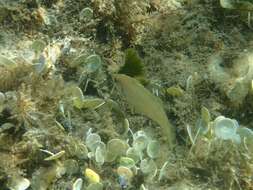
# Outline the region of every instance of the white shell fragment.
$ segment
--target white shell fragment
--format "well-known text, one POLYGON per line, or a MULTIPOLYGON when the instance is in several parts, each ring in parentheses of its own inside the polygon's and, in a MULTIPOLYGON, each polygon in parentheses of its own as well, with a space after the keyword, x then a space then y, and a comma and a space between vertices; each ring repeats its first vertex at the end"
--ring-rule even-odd
POLYGON ((81 190, 82 189, 83 181, 81 178, 79 178, 73 183, 72 188, 72 190, 81 190))
POLYGON ((230 9, 235 9, 235 8, 231 0, 220 0, 220 4, 223 8, 230 9))
POLYGON ((65 152, 64 150, 59 152, 55 154, 53 154, 53 155, 46 158, 43 160, 48 161, 55 160, 59 158, 66 153, 65 152))
POLYGON ((224 140, 229 140, 227 139, 235 140, 237 137, 236 131, 239 126, 239 125, 236 120, 230 119, 223 116, 220 116, 216 118, 214 122, 214 132, 216 136, 217 137, 224 140))
POLYGON ((226 9, 235 9, 245 11, 252 11, 253 9, 253 4, 251 0, 220 0, 220 3, 221 7, 225 8, 226 9))
POLYGON ((166 175, 166 171, 168 167, 169 163, 168 161, 166 162, 165 162, 160 170, 158 180, 161 181, 166 175))
POLYGON ((141 151, 145 149, 147 147, 148 143, 148 138, 145 133, 144 131, 139 131, 135 133, 134 136, 133 146, 136 150, 141 151))
POLYGON ((132 147, 131 147, 127 150, 126 155, 127 157, 131 158, 137 163, 140 159, 142 155, 141 152, 140 152, 134 148, 132 147))
POLYGON ((69 65, 74 68, 77 67, 82 67, 84 73, 92 73, 98 70, 102 65, 102 61, 99 55, 95 54, 93 54, 88 56, 85 54, 83 54, 74 59, 73 62, 69 65))
POLYGON ((120 166, 117 168, 117 174, 120 176, 122 176, 126 177, 127 180, 131 180, 131 179, 133 176, 133 172, 128 167, 120 166))
POLYGON ((191 126, 187 124, 186 126, 187 132, 189 136, 191 143, 194 144, 195 143, 194 138, 192 133, 191 126))
POLYGON ((88 135, 86 139, 86 146, 93 152, 95 152, 96 149, 99 142, 100 144, 101 140, 101 139, 99 135, 95 133, 92 133, 88 135))
POLYGON ((126 167, 131 168, 135 167, 135 162, 132 158, 126 157, 121 157, 119 161, 120 162, 120 166, 122 166, 126 167))
POLYGON ((61 55, 61 53, 60 44, 56 43, 53 44, 50 44, 45 47, 43 51, 40 55, 38 61, 34 66, 35 71, 39 74, 43 74, 49 71, 49 69, 55 70, 55 65, 57 61, 61 55))
POLYGON ((92 19, 93 15, 93 10, 91 8, 87 7, 83 9, 82 10, 79 15, 79 19, 82 21, 88 21, 92 19))
POLYGON ((5 100, 6 98, 4 93, 0 92, 0 104, 2 104, 5 100))
POLYGON ((158 141, 154 140, 153 140, 149 142, 147 146, 147 153, 150 158, 157 158, 159 156, 160 146, 158 141))
POLYGON ((253 131, 250 129, 246 127, 240 127, 239 129, 238 127, 237 133, 240 137, 241 141, 241 143, 243 142, 247 147, 249 150, 250 151, 252 152, 253 148, 253 131))
POLYGON ((30 185, 30 181, 26 178, 20 177, 18 177, 14 180, 16 181, 13 181, 9 188, 12 190, 24 190, 28 189, 28 188, 30 185))
POLYGON ((142 172, 150 177, 151 177, 151 179, 155 177, 157 173, 157 167, 155 162, 151 159, 145 159, 141 161, 140 165, 140 169, 142 172))
POLYGON ((106 158, 108 162, 114 161, 116 158, 116 157, 125 155, 126 152, 129 147, 127 143, 124 141, 120 139, 110 139, 112 140, 108 141, 107 146, 107 156, 106 158))
POLYGON ((100 142, 97 147, 95 151, 95 158, 96 162, 100 164, 101 165, 104 163, 106 154, 106 145, 102 142, 100 142))
POLYGON ((102 61, 99 55, 95 54, 91 55, 86 58, 86 68, 88 73, 91 73, 96 71, 101 67, 102 63, 102 61))
POLYGON ((103 99, 97 98, 92 98, 88 99, 84 99, 82 102, 82 108, 89 108, 93 109, 91 108, 95 109, 99 107, 105 103, 103 99))

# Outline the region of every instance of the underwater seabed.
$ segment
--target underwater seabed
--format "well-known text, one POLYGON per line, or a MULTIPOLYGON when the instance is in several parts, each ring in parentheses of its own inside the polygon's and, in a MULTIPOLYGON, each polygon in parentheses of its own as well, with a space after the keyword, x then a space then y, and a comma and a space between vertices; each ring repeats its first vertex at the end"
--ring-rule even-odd
POLYGON ((17 1, 1 0, 0 5, 0 190, 176 190, 253 190, 253 125, 252 121, 253 81, 253 53, 252 18, 251 14, 253 3, 249 0, 204 0, 63 0, 27 0, 17 1))

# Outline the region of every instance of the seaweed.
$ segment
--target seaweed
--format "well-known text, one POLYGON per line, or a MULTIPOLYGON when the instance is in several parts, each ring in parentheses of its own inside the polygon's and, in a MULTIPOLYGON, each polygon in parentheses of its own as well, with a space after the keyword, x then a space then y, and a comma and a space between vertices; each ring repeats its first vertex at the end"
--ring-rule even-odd
POLYGON ((124 64, 120 69, 118 72, 120 74, 124 74, 129 76, 132 77, 141 79, 146 77, 146 74, 143 62, 142 60, 135 49, 131 48, 130 48, 125 51, 125 60, 124 64))

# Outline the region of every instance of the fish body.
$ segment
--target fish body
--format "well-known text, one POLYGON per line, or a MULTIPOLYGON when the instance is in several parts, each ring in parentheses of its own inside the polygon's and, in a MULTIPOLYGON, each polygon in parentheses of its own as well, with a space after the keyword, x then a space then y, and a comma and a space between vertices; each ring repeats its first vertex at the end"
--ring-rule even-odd
POLYGON ((124 95, 129 105, 133 107, 135 111, 146 116, 156 122, 161 126, 163 132, 164 138, 170 145, 173 145, 175 138, 175 133, 173 129, 173 127, 169 121, 159 98, 155 96, 150 92, 140 83, 135 79, 126 75, 122 74, 115 74, 114 77, 121 87, 124 95))

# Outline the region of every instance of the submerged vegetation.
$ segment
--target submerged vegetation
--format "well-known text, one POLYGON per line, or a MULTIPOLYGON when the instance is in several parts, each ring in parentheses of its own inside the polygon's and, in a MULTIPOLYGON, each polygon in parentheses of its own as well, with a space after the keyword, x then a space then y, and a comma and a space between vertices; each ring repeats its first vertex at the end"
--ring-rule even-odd
POLYGON ((253 137, 252 108, 253 104, 252 19, 251 14, 253 3, 249 0, 137 0, 27 0, 17 1, 1 0, 0 6, 0 190, 101 190, 105 189, 148 190, 199 190, 203 189, 220 190, 253 190, 253 137))

